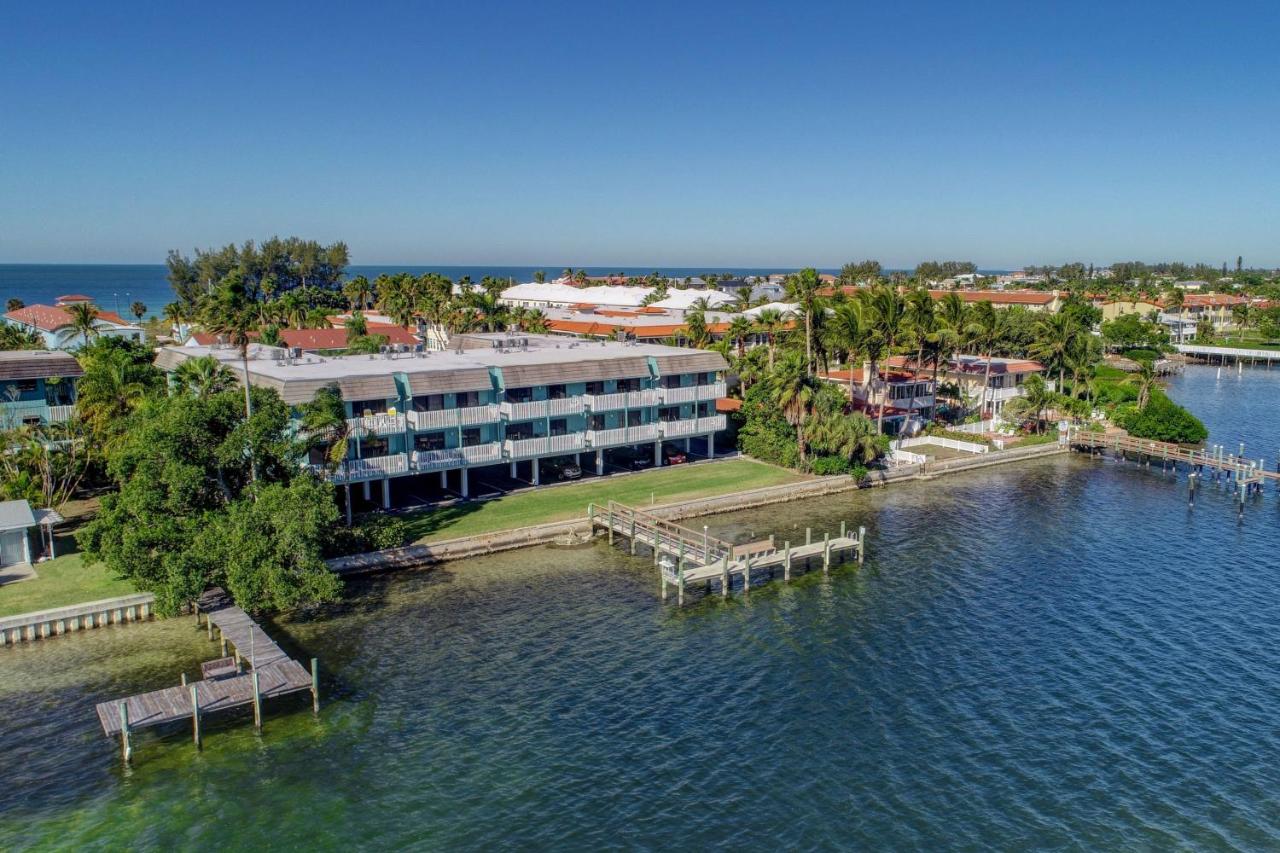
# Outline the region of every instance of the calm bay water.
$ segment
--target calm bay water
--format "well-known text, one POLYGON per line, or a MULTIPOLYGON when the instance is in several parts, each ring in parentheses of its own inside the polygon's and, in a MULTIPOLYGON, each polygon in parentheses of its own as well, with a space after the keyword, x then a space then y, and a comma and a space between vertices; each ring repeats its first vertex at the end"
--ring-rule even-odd
MULTIPOLYGON (((748 600, 704 601, 679 611, 659 604, 652 566, 603 545, 576 551, 536 549, 360 583, 349 605, 270 628, 300 655, 319 657, 327 672, 320 718, 302 697, 271 702, 261 738, 244 718, 211 722, 204 752, 195 753, 186 731, 139 736, 134 767, 122 770, 115 745, 101 736, 91 706, 106 697, 171 684, 214 650, 188 619, 113 629, 0 651, 0 846, 184 847, 216 838, 226 847, 533 848, 910 848, 1259 849, 1280 846, 1280 735, 1274 717, 1280 690, 1280 499, 1268 493, 1237 524, 1228 496, 1209 487, 1188 510, 1184 482, 1135 465, 1063 458, 880 491, 711 518, 712 532, 740 539, 866 523, 873 547, 867 565, 754 591, 748 600)), ((1215 440, 1271 459, 1280 448, 1280 371, 1223 375, 1204 367, 1177 379, 1172 392, 1209 422, 1215 440)))

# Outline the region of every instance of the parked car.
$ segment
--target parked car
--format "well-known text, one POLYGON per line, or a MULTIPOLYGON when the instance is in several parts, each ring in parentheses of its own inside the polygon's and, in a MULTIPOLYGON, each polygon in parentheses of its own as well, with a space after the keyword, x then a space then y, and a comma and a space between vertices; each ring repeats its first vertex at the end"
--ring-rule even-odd
POLYGON ((666 446, 663 450, 663 465, 675 465, 687 462, 687 455, 682 451, 670 446, 666 446))
POLYGON ((614 452, 612 461, 615 465, 632 470, 642 470, 653 466, 654 462, 652 452, 642 451, 626 448, 614 452))
POLYGON ((581 478, 582 474, 580 466, 569 457, 558 457, 540 461, 540 471, 548 478, 554 478, 560 480, 573 480, 581 478))

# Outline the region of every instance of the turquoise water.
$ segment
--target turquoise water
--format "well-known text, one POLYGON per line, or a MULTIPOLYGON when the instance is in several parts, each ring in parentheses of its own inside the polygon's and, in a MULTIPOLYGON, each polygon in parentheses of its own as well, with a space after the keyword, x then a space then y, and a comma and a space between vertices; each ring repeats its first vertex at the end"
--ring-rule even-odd
MULTIPOLYGON (((1280 499, 1269 491, 1237 521, 1227 493, 1207 487, 1189 510, 1184 481, 1138 465, 1071 457, 710 519, 711 532, 737 538, 867 524, 873 547, 868 564, 678 610, 657 603, 657 578, 649 562, 603 546, 575 551, 536 549, 363 582, 349 605, 269 628, 298 653, 319 657, 326 671, 322 714, 314 719, 303 696, 270 703, 261 737, 241 718, 211 724, 202 754, 192 748, 187 730, 138 737, 135 765, 126 770, 93 719, 92 703, 130 691, 168 685, 214 651, 189 619, 102 631, 0 652, 0 847, 226 846, 417 848, 877 848, 1264 849, 1280 845, 1280 737, 1274 715, 1280 688, 1280 598, 1277 594, 1280 499)), ((1203 368, 1178 379, 1172 392, 1207 419, 1216 440, 1273 458, 1279 447, 1280 371, 1224 376, 1203 368)))

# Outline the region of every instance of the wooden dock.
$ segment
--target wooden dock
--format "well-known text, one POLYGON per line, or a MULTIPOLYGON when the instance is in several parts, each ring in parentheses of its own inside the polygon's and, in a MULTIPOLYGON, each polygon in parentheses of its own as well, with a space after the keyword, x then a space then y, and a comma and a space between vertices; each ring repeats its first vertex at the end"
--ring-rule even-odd
POLYGON ((98 703, 96 713, 105 734, 110 737, 120 736, 123 757, 126 762, 131 759, 130 733, 138 729, 191 719, 193 739, 197 747, 201 746, 200 719, 207 714, 252 705, 254 712, 255 727, 261 730, 262 718, 261 700, 311 690, 314 713, 319 711, 318 665, 312 658, 310 671, 285 653, 246 612, 235 606, 221 589, 206 592, 195 604, 197 626, 203 613, 209 638, 220 641, 223 658, 205 663, 201 670, 210 677, 188 682, 184 673, 181 684, 121 699, 98 703))
POLYGON ((789 541, 778 547, 773 538, 739 546, 709 535, 706 528, 699 532, 611 500, 606 507, 588 506, 588 515, 593 530, 604 527, 612 544, 618 535, 626 539, 631 554, 636 554, 638 545, 647 548, 660 569, 662 599, 666 600, 669 586, 676 588, 678 604, 684 604, 686 588, 690 583, 703 583, 709 592, 716 586, 724 598, 736 584, 744 593, 764 574, 771 580, 781 568, 783 580, 790 581, 793 571, 806 571, 819 559, 824 573, 843 555, 854 554, 860 564, 864 559, 865 528, 859 528, 856 536, 850 536, 843 522, 838 536, 824 535, 822 541, 815 541, 811 530, 806 530, 806 543, 793 547, 789 541))

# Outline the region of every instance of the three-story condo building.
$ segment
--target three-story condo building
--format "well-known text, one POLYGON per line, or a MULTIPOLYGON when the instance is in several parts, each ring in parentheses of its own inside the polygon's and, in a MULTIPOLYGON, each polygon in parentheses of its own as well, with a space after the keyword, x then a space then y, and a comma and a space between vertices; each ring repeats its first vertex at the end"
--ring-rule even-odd
MULTIPOLYGON (((250 346, 250 383, 275 389, 287 404, 295 407, 312 399, 319 389, 336 384, 345 403, 351 439, 348 457, 328 475, 338 483, 361 483, 367 500, 376 484, 383 507, 393 505, 393 484, 406 495, 441 490, 466 498, 480 482, 520 480, 539 485, 544 461, 566 457, 583 470, 603 475, 617 452, 630 464, 661 464, 665 442, 714 455, 714 435, 726 427, 725 416, 716 412, 716 401, 727 393, 722 373, 728 366, 718 353, 657 345, 591 341, 541 335, 473 334, 454 337, 445 351, 398 347, 377 355, 319 356, 258 345, 250 346)), ((238 349, 224 347, 185 346, 162 349, 156 363, 169 371, 188 358, 213 355, 242 377, 238 349)), ((324 461, 318 452, 311 465, 324 461)))

